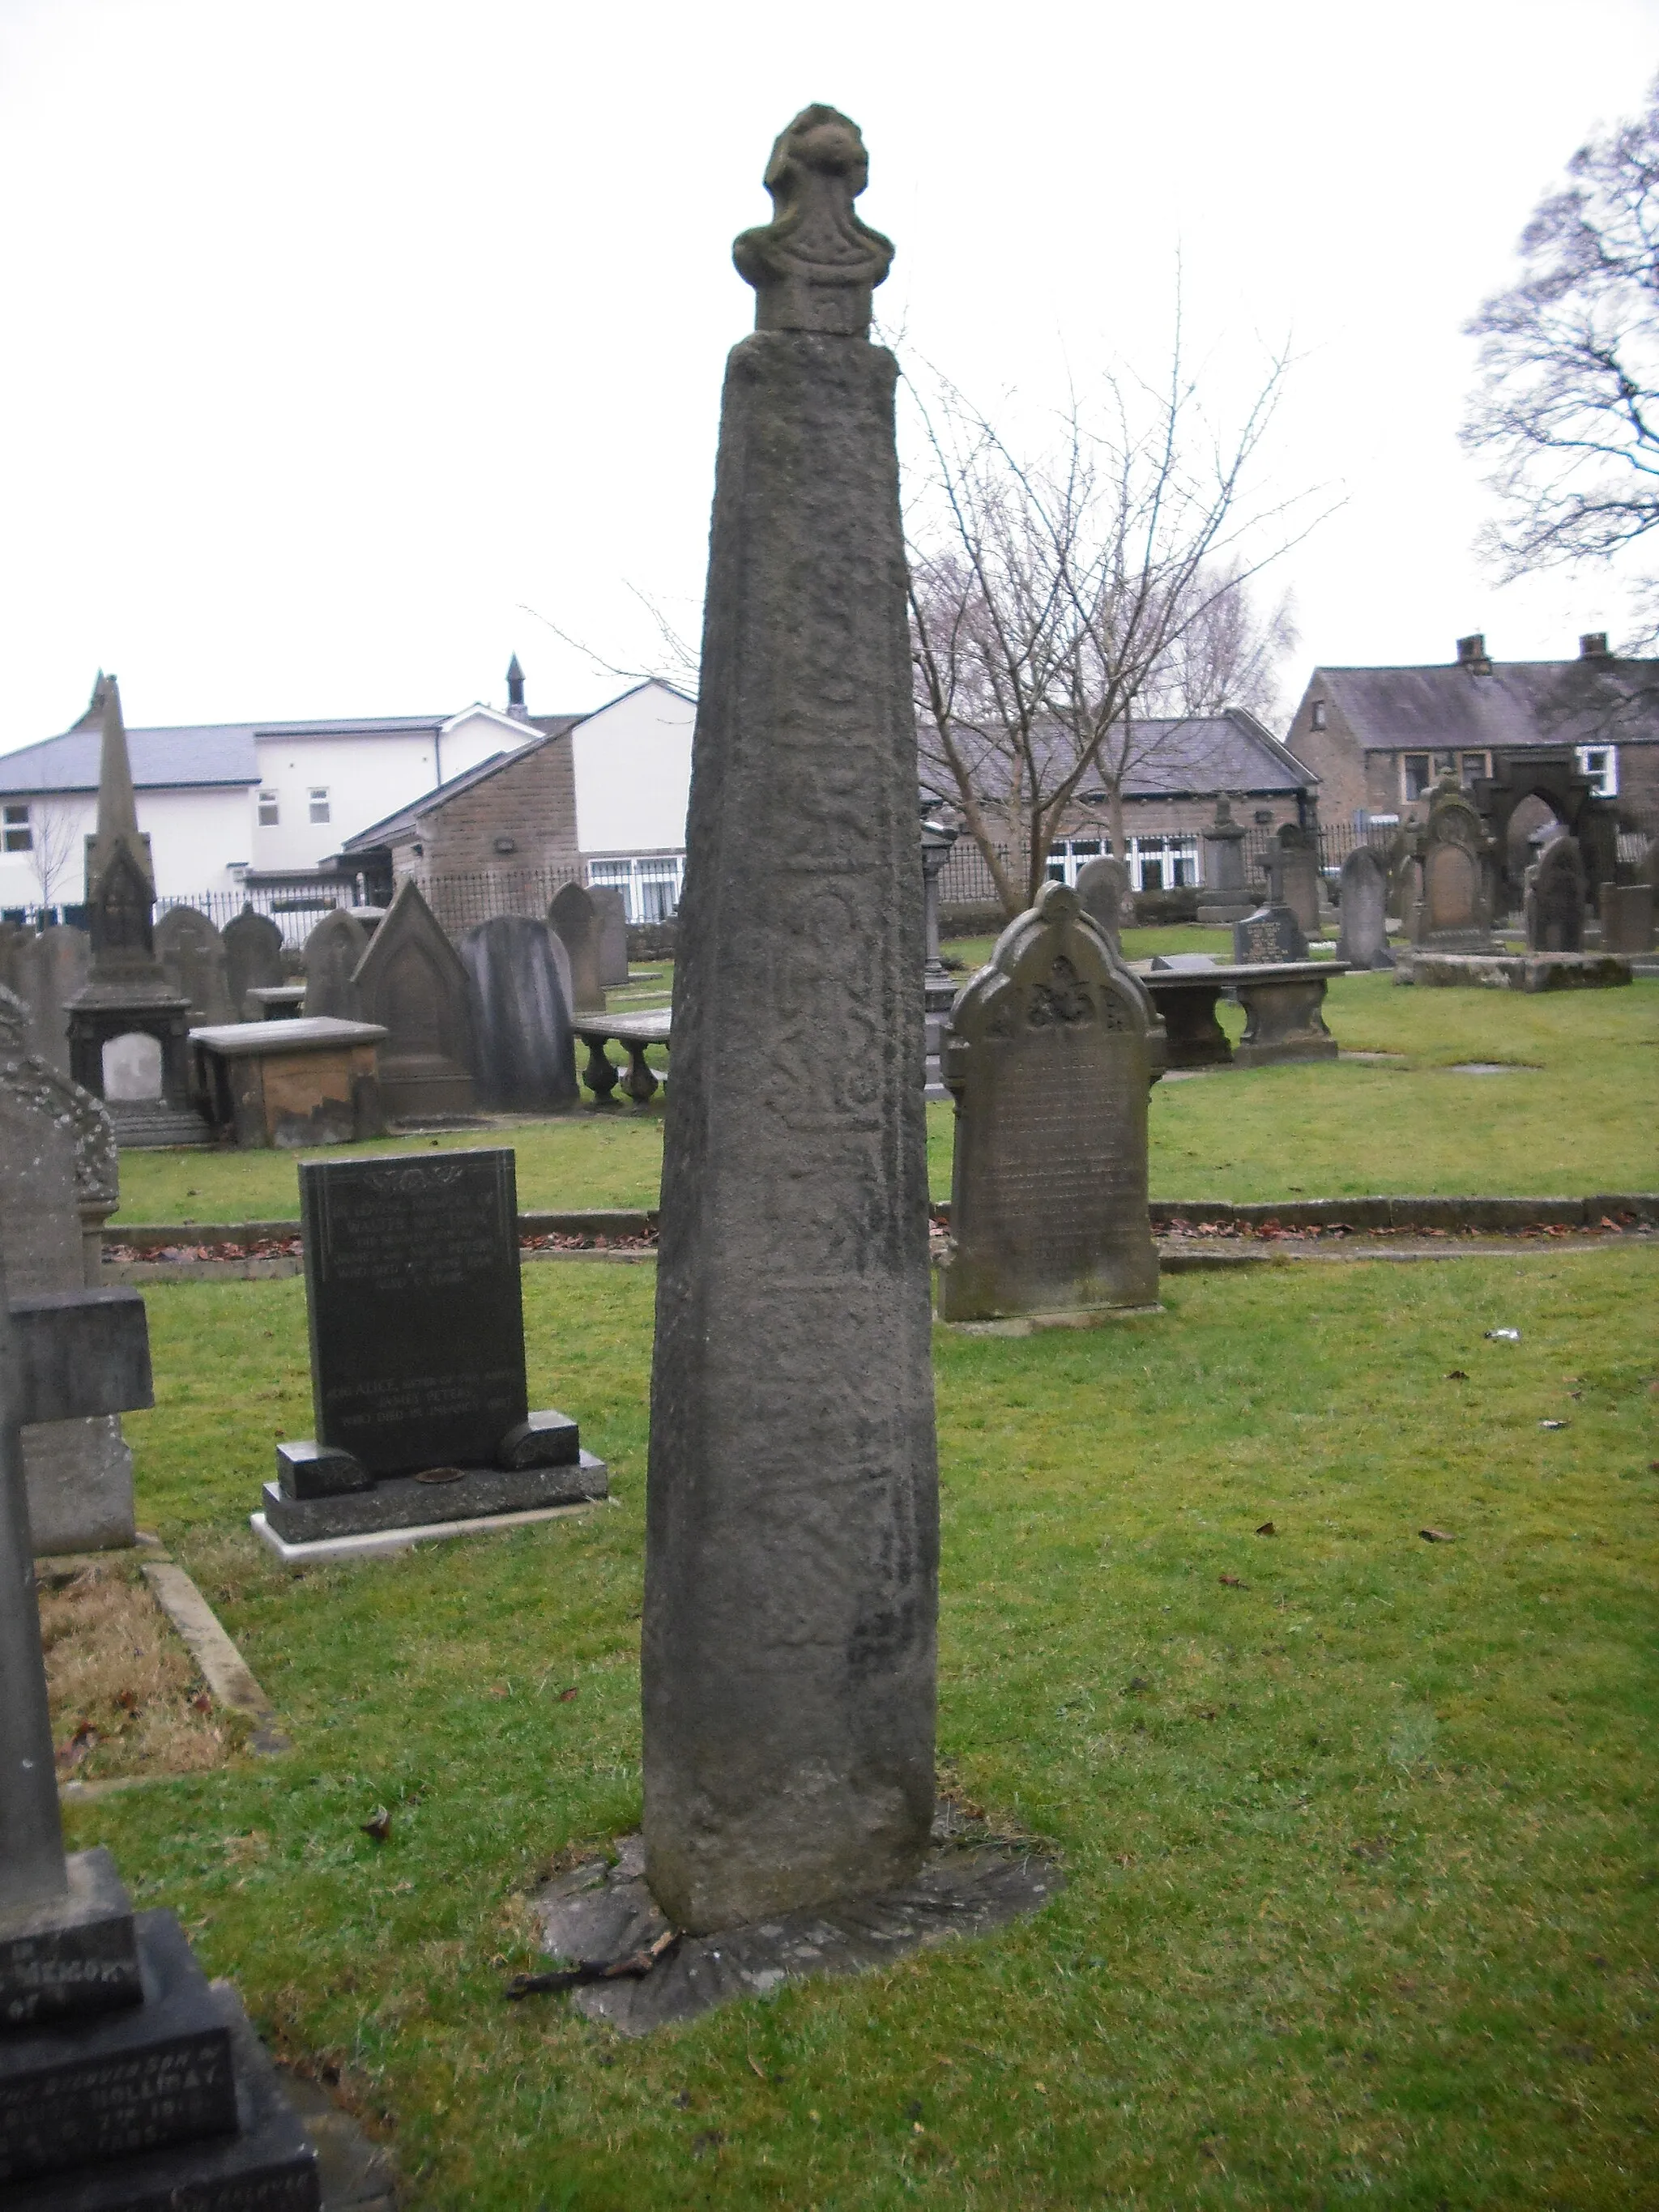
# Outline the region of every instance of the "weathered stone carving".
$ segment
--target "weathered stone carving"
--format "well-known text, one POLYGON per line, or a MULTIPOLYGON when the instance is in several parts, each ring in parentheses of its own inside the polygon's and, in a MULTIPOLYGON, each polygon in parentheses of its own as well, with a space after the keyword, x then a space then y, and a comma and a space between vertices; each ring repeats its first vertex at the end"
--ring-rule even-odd
POLYGON ((867 156, 857 126, 836 110, 817 103, 803 110, 775 142, 763 179, 775 210, 771 223, 744 232, 733 244, 733 258, 741 275, 757 289, 757 331, 792 331, 868 337, 872 291, 889 274, 893 254, 890 241, 863 223, 852 205, 868 184, 867 156))

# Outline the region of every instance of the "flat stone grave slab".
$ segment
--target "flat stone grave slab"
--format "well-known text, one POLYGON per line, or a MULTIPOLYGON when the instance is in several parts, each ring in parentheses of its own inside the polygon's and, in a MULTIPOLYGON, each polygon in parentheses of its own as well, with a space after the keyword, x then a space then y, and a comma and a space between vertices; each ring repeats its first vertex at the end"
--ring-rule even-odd
POLYGON ((1632 981, 1632 970, 1630 958, 1605 953, 1529 953, 1515 956, 1419 951, 1395 967, 1395 983, 1426 988, 1472 988, 1514 990, 1530 994, 1556 990, 1620 988, 1632 981))
MULTIPOLYGON (((331 1538, 289 1541, 271 1527, 265 1513, 258 1511, 250 1516, 250 1524, 259 1539, 285 1565, 300 1565, 389 1553, 431 1541, 498 1533, 587 1512, 596 1504, 617 1503, 605 1490, 573 1503, 519 1511, 471 1516, 331 1538)), ((594 1469, 602 1469, 603 1463, 595 1462, 594 1469)))
POLYGON ((646 1886, 641 1838, 623 1838, 614 1865, 598 1859, 556 1879, 532 1902, 549 1953, 580 1964, 585 1974, 659 1954, 647 1972, 596 1973, 574 1987, 574 2008, 634 2038, 726 2002, 768 1996, 787 1982, 878 1968, 915 1949, 987 1932, 1039 1910, 1066 1886, 1059 1868, 1024 1839, 998 1838, 947 1800, 936 1810, 930 1852, 912 1881, 881 1894, 783 1913, 712 1935, 678 1937, 646 1886))

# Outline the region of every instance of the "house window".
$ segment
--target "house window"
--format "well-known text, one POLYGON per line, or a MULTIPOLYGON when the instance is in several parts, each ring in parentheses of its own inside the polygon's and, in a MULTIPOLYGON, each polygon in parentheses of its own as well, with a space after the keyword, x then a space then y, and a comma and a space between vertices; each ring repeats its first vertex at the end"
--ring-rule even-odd
POLYGON ((1486 777, 1490 774, 1488 757, 1484 751, 1465 751, 1461 756, 1461 783, 1465 790, 1471 788, 1477 779, 1486 777))
POLYGON ((597 860, 589 864, 587 872, 589 887, 614 887, 622 892, 630 925, 670 920, 677 911, 682 888, 684 861, 683 854, 597 860))
POLYGON ((1582 746, 1576 749, 1579 773, 1590 780, 1595 788, 1595 795, 1602 798, 1616 798, 1619 789, 1617 750, 1614 746, 1582 746))
POLYGON ((279 826, 280 817, 279 796, 275 789, 261 789, 258 798, 258 820, 259 826, 279 826))
POLYGON ((1325 700, 1317 699, 1311 702, 1310 715, 1310 727, 1315 732, 1324 732, 1327 726, 1327 710, 1325 700))
POLYGON ((1409 802, 1422 797, 1428 789, 1431 780, 1431 756, 1426 753, 1406 753, 1402 757, 1404 799, 1409 802))
POLYGON ((1197 836, 1160 836, 1129 838, 1127 859, 1133 889, 1139 892, 1194 886, 1200 882, 1197 836))
POLYGON ((1075 887, 1079 868, 1109 848, 1098 838, 1073 840, 1057 839, 1050 848, 1046 865, 1047 878, 1075 887))
POLYGON ((329 792, 327 787, 312 787, 309 792, 309 819, 313 823, 327 823, 331 820, 329 792))
POLYGON ((29 809, 27 804, 5 805, 3 811, 3 850, 8 853, 27 853, 33 848, 29 809))

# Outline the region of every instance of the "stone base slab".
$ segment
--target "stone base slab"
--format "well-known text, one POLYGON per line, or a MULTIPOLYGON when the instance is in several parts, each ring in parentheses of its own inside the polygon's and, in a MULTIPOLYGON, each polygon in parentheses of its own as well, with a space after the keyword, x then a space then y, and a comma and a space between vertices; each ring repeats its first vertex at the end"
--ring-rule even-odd
POLYGON ((139 2004, 143 1993, 131 1905, 110 1852, 100 1847, 68 1856, 68 1893, 39 1906, 14 1909, 0 1915, 0 2025, 6 2029, 35 2028, 139 2004))
POLYGON ((489 1468, 464 1469, 454 1480, 431 1483, 414 1475, 383 1478, 366 1490, 305 1499, 285 1497, 275 1481, 263 1486, 263 1516, 270 1528, 290 1545, 532 1510, 602 1497, 609 1492, 606 1465, 583 1449, 576 1464, 510 1469, 489 1468))
POLYGON ((489 1534, 585 1513, 596 1503, 617 1502, 604 1497, 553 1506, 308 1541, 287 1541, 270 1527, 264 1512, 250 1515, 250 1524, 258 1536, 286 1565, 300 1565, 393 1553, 432 1540, 489 1534))
MULTIPOLYGON (((913 1880, 891 1892, 793 1911, 709 1936, 681 1937, 647 1975, 592 1981, 572 1994, 574 2008, 635 2038, 729 2002, 769 1995, 786 1982, 884 1967, 908 1951, 991 1930, 1044 1906, 1066 1885, 1057 1867, 1017 1841, 991 1837, 979 1822, 966 1822, 948 1802, 935 1815, 933 1848, 913 1880)), ((594 1862, 553 1881, 534 1902, 547 1951, 577 1960, 617 1960, 643 1952, 672 1932, 645 1883, 641 1838, 623 1838, 615 1865, 594 1862)))
POLYGON ((1555 990, 1617 988, 1632 982, 1632 963, 1628 957, 1601 953, 1531 953, 1516 956, 1433 953, 1418 953, 1396 966, 1395 983, 1431 988, 1480 988, 1534 994, 1555 990))

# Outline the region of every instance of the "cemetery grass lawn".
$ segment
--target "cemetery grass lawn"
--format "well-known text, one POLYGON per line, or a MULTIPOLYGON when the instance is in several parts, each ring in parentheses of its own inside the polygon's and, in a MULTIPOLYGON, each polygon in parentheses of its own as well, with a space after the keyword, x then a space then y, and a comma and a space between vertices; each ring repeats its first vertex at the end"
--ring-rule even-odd
MULTIPOLYGON (((1659 980, 1644 980, 1620 991, 1540 995, 1397 988, 1388 975, 1337 977, 1327 994, 1328 1023, 1346 1050, 1397 1054, 1398 1064, 1351 1061, 1221 1073, 1155 1086, 1149 1110, 1153 1197, 1248 1201, 1356 1194, 1570 1195, 1659 1189, 1659 980), (1453 1064, 1470 1060, 1512 1064, 1517 1072, 1492 1077, 1454 1074, 1453 1064)), ((377 1142, 372 1151, 420 1151, 510 1143, 516 1152, 520 1206, 539 1210, 655 1206, 661 1177, 662 1095, 649 1108, 504 1121, 497 1127, 377 1142)), ((232 1222, 298 1217, 295 1155, 277 1152, 195 1153, 124 1152, 121 1159, 122 1206, 112 1222, 232 1222)), ((950 1195, 953 1116, 946 1103, 928 1106, 930 1185, 936 1200, 950 1195)), ((1237 1042, 1244 1016, 1223 1004, 1220 1018, 1237 1042)), ((1129 933, 1158 940, 1211 934, 1196 930, 1129 933)), ((299 1158, 343 1156, 339 1146, 299 1158)))
POLYGON ((505 1977, 535 1963, 523 1900, 533 1881, 637 1821, 637 1646, 652 1268, 563 1265, 524 1274, 532 1403, 565 1405, 611 1466, 620 1505, 515 1534, 285 1576, 257 1547, 245 1523, 277 1437, 310 1428, 301 1284, 191 1283, 149 1291, 158 1407, 131 1418, 142 1523, 159 1529, 216 1605, 295 1737, 292 1753, 69 1807, 71 1844, 109 1844, 141 1905, 176 1908, 212 1972, 234 1975, 266 2037, 395 2135, 412 2208, 616 2212, 678 2206, 1261 2208, 1616 2208, 1659 2201, 1653 2069, 1656 1783, 1652 1605, 1659 1542, 1651 1252, 1606 1249, 1514 1260, 1299 1266, 1169 1280, 1164 1316, 1017 1340, 938 1335, 943 1506, 940 1770, 965 1796, 1061 1853, 1069 1887, 1034 1921, 857 1979, 803 1986, 630 2045, 580 2021, 557 1996, 505 2003, 505 1977), (392 1829, 379 1846, 359 1826, 384 1804, 392 1829))

